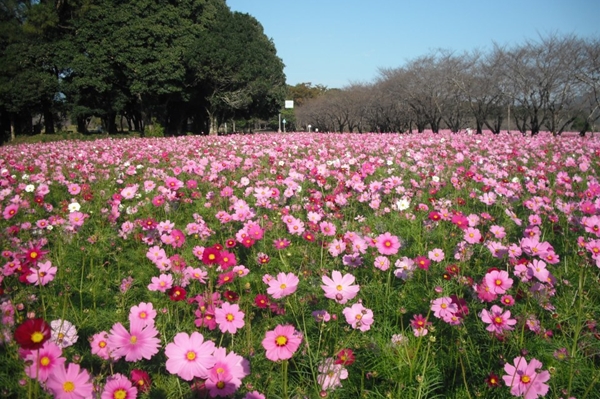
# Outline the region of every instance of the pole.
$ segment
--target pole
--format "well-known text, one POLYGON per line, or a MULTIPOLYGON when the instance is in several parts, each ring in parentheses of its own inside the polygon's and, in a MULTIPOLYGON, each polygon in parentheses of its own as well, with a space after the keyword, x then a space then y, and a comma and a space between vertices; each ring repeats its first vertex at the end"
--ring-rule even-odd
POLYGON ((279 120, 278 129, 278 133, 281 133, 281 113, 279 113, 279 120))

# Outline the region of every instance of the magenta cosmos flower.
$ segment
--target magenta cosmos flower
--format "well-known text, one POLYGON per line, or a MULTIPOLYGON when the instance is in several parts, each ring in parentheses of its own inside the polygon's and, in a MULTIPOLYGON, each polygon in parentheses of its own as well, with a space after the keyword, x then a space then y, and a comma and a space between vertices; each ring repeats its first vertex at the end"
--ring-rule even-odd
POLYGON ((504 330, 513 330, 512 326, 517 323, 516 319, 510 319, 511 312, 507 310, 508 311, 503 312, 503 309, 494 304, 489 312, 485 308, 481 313, 481 318, 483 322, 489 324, 486 329, 491 332, 494 332, 498 334, 502 334, 504 330))
POLYGON ((292 273, 287 273, 280 272, 275 279, 271 279, 268 283, 269 287, 266 292, 275 299, 279 299, 286 296, 290 295, 296 291, 299 280, 297 276, 292 273))
POLYGON ((52 393, 56 399, 85 399, 93 397, 93 385, 90 379, 90 376, 86 369, 81 370, 79 365, 71 362, 66 368, 62 365, 55 368, 46 381, 46 386, 52 393))
POLYGON ((133 399, 137 397, 137 390, 129 379, 125 376, 118 373, 108 378, 103 391, 101 395, 101 399, 115 399, 119 398, 128 399, 133 399))
POLYGON ((534 399, 540 396, 544 396, 548 393, 549 386, 544 383, 550 379, 550 373, 547 371, 537 372, 542 366, 541 362, 534 358, 528 363, 524 357, 519 356, 514 359, 512 364, 509 363, 505 364, 504 369, 507 374, 502 377, 506 385, 511 387, 511 394, 515 396, 522 396, 526 399, 534 399))
POLYGON ((265 337, 262 342, 262 344, 266 351, 266 356, 269 360, 276 361, 290 359, 298 348, 303 339, 301 337, 296 331, 294 327, 290 325, 277 325, 274 330, 267 331, 265 337))
POLYGON ((37 267, 31 269, 32 273, 27 276, 27 281, 32 284, 36 285, 40 285, 44 286, 53 280, 57 272, 57 267, 52 266, 50 260, 45 262, 41 262, 37 264, 37 267))
POLYGON ((215 344, 211 341, 204 341, 203 335, 195 331, 190 335, 184 332, 180 332, 174 338, 174 342, 167 345, 165 349, 165 353, 168 359, 166 363, 167 370, 172 374, 176 374, 181 378, 187 381, 191 381, 195 377, 204 379, 208 378, 209 369, 213 367, 215 363, 215 359, 213 355, 215 348, 215 344))
POLYGON ((384 233, 376 238, 376 246, 380 254, 385 255, 396 255, 400 247, 400 242, 398 237, 392 235, 388 232, 384 233))
POLYGON ((346 320, 354 329, 358 329, 364 332, 370 329, 370 327, 374 321, 373 318, 373 314, 372 310, 365 308, 361 303, 357 303, 350 307, 346 307, 343 311, 346 320))
POLYGON ((224 302, 221 307, 215 309, 215 319, 222 333, 228 332, 232 334, 236 334, 237 330, 245 325, 244 319, 245 313, 239 310, 239 305, 235 304, 231 304, 227 302, 224 302))
POLYGON ((156 337, 158 332, 154 325, 145 324, 141 321, 135 319, 130 326, 131 332, 127 331, 121 323, 116 323, 110 331, 108 341, 109 351, 112 358, 117 359, 124 357, 126 361, 138 361, 142 359, 150 360, 158 351, 160 344, 160 339, 156 337))
POLYGON ((321 287, 325 293, 325 297, 336 301, 337 303, 344 304, 349 300, 353 299, 357 294, 360 288, 359 285, 353 285, 355 278, 353 275, 348 273, 342 276, 341 272, 334 270, 331 278, 327 276, 322 276, 323 285, 321 287))

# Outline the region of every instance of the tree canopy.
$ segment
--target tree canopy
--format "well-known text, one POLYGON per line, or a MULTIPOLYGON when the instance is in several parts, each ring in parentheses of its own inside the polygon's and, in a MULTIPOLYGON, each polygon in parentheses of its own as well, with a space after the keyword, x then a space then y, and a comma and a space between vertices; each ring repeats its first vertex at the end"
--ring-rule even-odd
POLYGON ((158 121, 169 134, 177 134, 191 130, 196 133, 214 133, 219 124, 231 118, 267 118, 276 114, 283 101, 286 88, 282 61, 277 55, 273 42, 264 34, 261 24, 249 15, 231 11, 224 0, 72 0, 47 0, 35 1, 1 0, 0 23, 0 142, 12 135, 34 131, 34 116, 44 121, 46 132, 51 132, 67 114, 76 123, 78 131, 85 132, 91 116, 101 118, 103 128, 110 133, 118 130, 117 116, 125 118, 131 130, 143 131, 153 121, 158 121))

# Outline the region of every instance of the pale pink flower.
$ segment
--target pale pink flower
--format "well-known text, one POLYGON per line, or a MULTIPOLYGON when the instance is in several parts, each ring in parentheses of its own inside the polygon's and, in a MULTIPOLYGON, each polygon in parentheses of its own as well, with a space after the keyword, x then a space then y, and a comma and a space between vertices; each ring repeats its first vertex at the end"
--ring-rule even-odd
POLYGON ((521 396, 525 399, 534 399, 540 396, 544 396, 548 393, 549 387, 546 383, 550 378, 550 373, 546 370, 540 372, 539 370, 542 366, 541 362, 534 358, 528 363, 524 357, 519 356, 514 359, 512 364, 507 362, 504 366, 504 369, 507 374, 502 377, 506 385, 511 387, 510 393, 515 396, 521 396))
POLYGON ((154 310, 153 305, 151 302, 146 303, 142 302, 138 305, 133 306, 130 310, 129 317, 130 324, 138 321, 145 325, 154 325, 154 319, 158 313, 154 310))
POLYGON ((456 313, 458 310, 458 306, 453 302, 451 297, 443 297, 435 299, 431 303, 431 309, 434 313, 435 317, 444 319, 445 318, 456 313))
POLYGON ((333 270, 331 279, 327 276, 322 276, 322 282, 325 284, 320 286, 324 290, 326 298, 332 299, 341 304, 345 304, 349 300, 353 299, 357 294, 360 288, 359 285, 353 285, 355 278, 352 274, 346 274, 342 276, 341 272, 333 270))
POLYGON ((440 262, 445 258, 445 254, 444 253, 441 249, 437 248, 434 249, 428 252, 428 257, 431 261, 440 262))
POLYGON ((170 289, 173 285, 173 276, 170 274, 162 274, 158 277, 152 277, 151 282, 148 286, 148 290, 152 291, 156 291, 165 292, 170 289))
POLYGON ((57 267, 52 266, 49 260, 45 262, 38 262, 37 267, 31 268, 32 273, 27 275, 27 281, 32 284, 36 285, 40 285, 44 286, 53 280, 57 272, 57 267))
POLYGON ((373 313, 371 309, 367 309, 360 303, 356 303, 351 307, 347 307, 341 312, 345 315, 346 320, 354 329, 358 329, 364 332, 365 331, 369 330, 374 321, 373 318, 373 313))
POLYGON ((215 344, 211 341, 205 341, 203 335, 195 331, 190 335, 184 332, 180 332, 174 337, 174 341, 166 346, 165 353, 168 358, 166 364, 167 371, 172 374, 176 374, 181 378, 189 382, 194 378, 206 379, 209 373, 209 369, 213 367, 215 363, 215 359, 213 355, 215 348, 215 344))
POLYGON ((275 299, 279 299, 286 296, 290 295, 296 291, 299 280, 297 276, 292 273, 285 273, 281 272, 277 274, 277 278, 273 279, 268 282, 269 287, 266 292, 275 299))
POLYGON ((79 364, 71 363, 66 367, 63 365, 57 366, 49 376, 46 382, 47 387, 56 399, 79 399, 92 398, 94 388, 88 371, 80 368, 79 364))
POLYGON ((475 244, 479 243, 482 236, 481 235, 480 231, 478 229, 471 227, 467 227, 469 228, 464 229, 464 233, 463 240, 470 244, 475 244))

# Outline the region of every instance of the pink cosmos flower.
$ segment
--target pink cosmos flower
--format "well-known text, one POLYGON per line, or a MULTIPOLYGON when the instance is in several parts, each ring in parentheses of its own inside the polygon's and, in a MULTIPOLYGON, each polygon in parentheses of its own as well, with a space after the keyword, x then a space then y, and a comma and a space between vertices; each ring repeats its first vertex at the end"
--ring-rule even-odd
POLYGON ((157 338, 158 332, 154 325, 148 325, 138 319, 129 325, 131 332, 127 331, 121 323, 114 324, 109 334, 108 343, 110 354, 114 359, 118 359, 124 356, 126 361, 137 361, 143 359, 150 360, 158 351, 161 339, 157 338))
POLYGON ((328 245, 328 250, 331 255, 331 256, 335 257, 339 255, 344 252, 346 248, 346 244, 343 240, 335 239, 328 245))
POLYGON ((539 372, 542 365, 540 361, 534 358, 528 363, 524 357, 519 356, 514 359, 512 364, 506 362, 504 369, 507 374, 502 377, 506 385, 511 387, 511 394, 515 396, 522 396, 526 399, 534 399, 540 396, 545 396, 549 390, 549 386, 544 383, 550 379, 550 373, 546 370, 539 372))
POLYGON ((336 228, 334 224, 330 222, 324 221, 319 224, 320 232, 325 236, 335 236, 336 234, 336 228))
POLYGON ((322 276, 322 282, 325 284, 320 286, 325 292, 325 297, 331 299, 332 299, 341 304, 345 304, 349 300, 353 299, 357 294, 360 288, 359 285, 352 285, 356 278, 351 274, 346 274, 342 276, 341 272, 336 270, 332 272, 332 279, 327 276, 322 276))
POLYGON ((248 392, 244 397, 243 399, 266 399, 266 397, 264 395, 257 391, 251 391, 253 392, 248 392))
POLYGON ((369 330, 374 321, 373 318, 373 314, 372 310, 366 308, 360 303, 356 303, 351 307, 347 307, 341 312, 345 315, 346 320, 354 329, 358 329, 363 332, 369 330))
POLYGON ((93 397, 93 385, 91 381, 89 373, 84 369, 80 369, 79 365, 71 362, 65 369, 64 365, 57 366, 49 376, 46 382, 46 386, 52 393, 56 399, 84 399, 93 397))
POLYGON ((206 387, 209 391, 210 397, 225 396, 233 394, 241 385, 243 378, 250 374, 250 365, 247 360, 233 352, 226 353, 226 348, 216 348, 213 356, 215 360, 214 366, 210 369, 208 378, 206 382, 206 387))
POLYGON ((128 378, 120 373, 116 373, 108 378, 101 395, 101 399, 115 399, 119 398, 128 399, 133 399, 137 397, 138 392, 136 388, 128 378))
POLYGON ((398 237, 392 235, 388 232, 384 233, 376 238, 376 246, 380 254, 385 255, 396 255, 400 247, 400 242, 398 237))
POLYGON ((546 267, 547 266, 545 262, 541 260, 534 259, 531 263, 526 266, 532 271, 534 277, 535 277, 540 281, 544 283, 548 281, 550 274, 546 267))
POLYGON ((454 314, 458 311, 458 306, 453 302, 451 297, 442 297, 436 299, 432 301, 431 305, 431 309, 434 313, 435 317, 443 319, 454 314))
POLYGON ((390 259, 385 256, 379 256, 375 258, 374 262, 374 266, 378 269, 382 271, 384 271, 388 270, 390 266, 390 261, 388 260, 390 259))
POLYGON ((329 357, 320 362, 318 369, 319 373, 320 373, 317 378, 317 382, 321 385, 321 389, 325 391, 337 388, 342 386, 341 381, 348 378, 348 372, 345 367, 341 364, 337 364, 334 358, 329 357))
POLYGON ((190 335, 184 332, 176 334, 173 342, 168 344, 165 349, 165 353, 168 358, 166 364, 167 371, 172 374, 176 374, 181 378, 189 382, 194 378, 200 378, 204 379, 208 378, 210 368, 214 367, 215 361, 213 354, 215 350, 215 344, 211 341, 204 341, 203 335, 195 331, 190 335))
POLYGON ((475 228, 469 227, 465 229, 464 228, 464 233, 463 240, 470 244, 475 244, 479 243, 482 236, 481 235, 480 231, 475 228))
POLYGON ((245 325, 244 318, 245 314, 239 309, 239 305, 235 304, 231 304, 227 302, 224 302, 221 307, 215 309, 215 320, 218 325, 222 333, 228 332, 234 335, 240 327, 241 328, 245 325))
POLYGON ((27 275, 27 280, 28 282, 37 286, 40 285, 44 286, 53 280, 57 272, 57 267, 52 266, 50 261, 36 263, 38 267, 31 268, 32 273, 27 275))
POLYGON ((45 382, 53 371, 55 367, 59 367, 63 366, 66 360, 62 355, 62 349, 52 341, 46 341, 40 350, 31 350, 24 358, 26 365, 25 372, 27 376, 33 379, 37 378, 38 382, 45 382))
POLYGON ((133 306, 130 310, 129 317, 130 324, 134 323, 138 321, 142 323, 142 325, 154 325, 154 319, 158 313, 154 310, 152 302, 147 303, 143 302, 138 305, 133 306))
POLYGON ((267 331, 261 345, 265 348, 267 360, 275 361, 290 359, 297 350, 302 341, 302 337, 296 331, 294 327, 290 325, 277 325, 274 330, 267 331))
POLYGON ((444 253, 441 249, 437 248, 434 249, 428 252, 428 257, 431 261, 440 262, 445 258, 445 254, 444 253))
POLYGON ((10 219, 16 215, 19 209, 19 206, 15 204, 10 204, 4 208, 3 215, 3 216, 5 220, 9 220, 10 219))
POLYGON ((504 330, 513 330, 512 326, 517 323, 516 319, 510 319, 511 312, 507 310, 508 311, 503 312, 503 309, 496 305, 493 305, 490 312, 483 308, 481 314, 481 318, 483 322, 490 325, 485 329, 496 334, 502 334, 504 330))
POLYGON ((505 271, 494 270, 487 273, 484 278, 485 283, 492 293, 497 294, 503 294, 512 287, 513 283, 513 279, 509 278, 509 274, 505 271))
POLYGON ((108 350, 108 334, 105 330, 101 332, 97 333, 92 336, 91 347, 91 353, 96 355, 105 360, 107 360, 110 358, 108 350))
POLYGON ((292 273, 287 273, 279 272, 277 277, 273 279, 268 282, 269 287, 266 292, 275 299, 279 299, 284 297, 290 295, 296 291, 299 280, 297 276, 292 273))
POLYGON ((433 324, 420 314, 412 316, 414 317, 410 322, 412 329, 413 327, 413 332, 416 337, 424 336, 428 334, 428 327, 433 324))
POLYGON ((170 274, 162 274, 158 277, 152 277, 151 282, 148 286, 148 290, 152 291, 156 291, 165 292, 170 289, 173 285, 173 276, 170 274))

